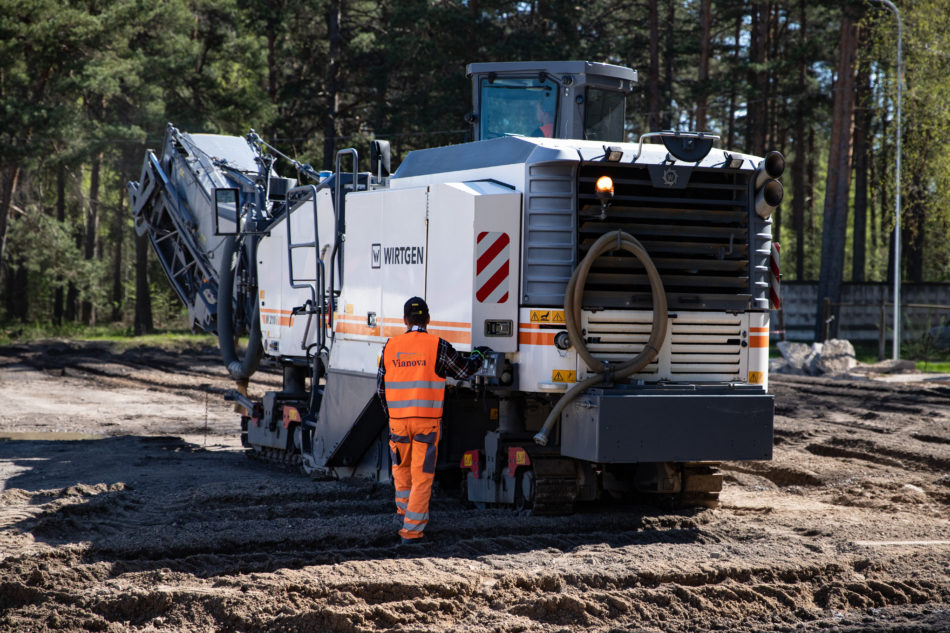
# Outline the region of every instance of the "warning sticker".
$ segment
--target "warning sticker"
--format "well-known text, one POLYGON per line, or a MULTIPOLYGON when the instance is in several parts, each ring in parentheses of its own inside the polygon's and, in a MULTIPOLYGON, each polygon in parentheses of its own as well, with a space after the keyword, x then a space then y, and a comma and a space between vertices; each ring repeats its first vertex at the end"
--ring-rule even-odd
POLYGON ((748 371, 748 383, 753 384, 763 384, 764 380, 764 372, 758 371, 748 371))
POLYGON ((532 310, 530 313, 530 323, 543 323, 564 324, 565 322, 563 310, 532 310))
POLYGON ((558 370, 554 369, 556 370, 552 370, 552 382, 560 382, 564 383, 571 382, 576 382, 576 371, 572 370, 558 370))

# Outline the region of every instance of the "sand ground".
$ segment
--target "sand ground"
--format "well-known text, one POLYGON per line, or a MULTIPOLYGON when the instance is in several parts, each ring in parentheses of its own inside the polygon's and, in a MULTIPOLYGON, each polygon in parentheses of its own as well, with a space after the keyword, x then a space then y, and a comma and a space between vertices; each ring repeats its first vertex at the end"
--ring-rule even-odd
MULTIPOLYGON (((361 481, 323 481, 247 459, 239 444, 237 417, 220 394, 230 386, 214 349, 117 351, 106 345, 47 342, 0 349, 0 631, 223 631, 246 632, 305 631, 551 631, 950 631, 950 383, 941 381, 891 383, 773 376, 770 389, 776 395, 775 454, 771 463, 724 463, 725 484, 718 510, 678 511, 648 506, 591 504, 569 517, 531 517, 500 509, 472 510, 445 493, 433 500, 429 546, 408 549, 395 545, 390 488, 361 481)), ((256 391, 279 386, 274 374, 257 379, 256 391)))

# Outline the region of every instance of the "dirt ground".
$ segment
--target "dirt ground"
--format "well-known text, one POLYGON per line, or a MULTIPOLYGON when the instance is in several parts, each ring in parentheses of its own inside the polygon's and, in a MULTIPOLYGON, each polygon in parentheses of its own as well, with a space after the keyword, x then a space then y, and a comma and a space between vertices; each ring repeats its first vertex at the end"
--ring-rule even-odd
MULTIPOLYGON (((239 445, 237 418, 220 394, 230 387, 214 349, 167 351, 149 348, 120 352, 104 345, 49 343, 0 348, 0 631, 221 631, 250 632, 305 631, 548 631, 950 631, 950 382, 938 380, 895 383, 773 376, 770 390, 776 395, 775 454, 771 463, 724 463, 726 480, 720 509, 683 512, 645 506, 591 505, 566 518, 522 516, 507 510, 472 510, 444 494, 433 501, 428 547, 397 547, 390 488, 356 481, 321 481, 247 459, 239 445)), ((264 377, 256 389, 277 386, 276 376, 264 377)))

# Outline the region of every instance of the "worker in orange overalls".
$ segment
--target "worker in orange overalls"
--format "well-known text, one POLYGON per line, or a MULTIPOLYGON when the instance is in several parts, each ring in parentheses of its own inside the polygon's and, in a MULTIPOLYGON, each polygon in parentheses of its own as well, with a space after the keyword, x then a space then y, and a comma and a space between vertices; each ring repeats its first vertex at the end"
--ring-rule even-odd
POLYGON ((402 526, 399 532, 403 544, 420 542, 429 517, 428 510, 436 464, 446 378, 463 379, 472 376, 480 367, 488 348, 479 348, 467 357, 460 354, 446 340, 425 331, 430 319, 427 303, 419 297, 413 297, 404 304, 404 322, 408 328, 405 333, 390 338, 383 349, 378 370, 377 393, 389 419, 391 460, 397 512, 402 519, 402 526))

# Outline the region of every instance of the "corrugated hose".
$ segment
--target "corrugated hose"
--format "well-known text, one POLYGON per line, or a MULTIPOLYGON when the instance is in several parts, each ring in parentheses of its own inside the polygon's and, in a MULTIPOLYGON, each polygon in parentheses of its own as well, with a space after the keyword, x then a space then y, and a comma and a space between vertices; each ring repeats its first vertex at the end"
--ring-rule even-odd
POLYGON ((577 352, 594 374, 571 387, 556 403, 541 429, 534 437, 535 444, 547 446, 548 436, 565 407, 581 393, 596 384, 625 378, 640 371, 656 357, 665 338, 667 327, 667 299, 660 275, 644 247, 635 237, 621 230, 614 230, 603 235, 595 242, 573 273, 567 285, 564 307, 567 332, 577 352), (596 259, 604 253, 615 250, 624 250, 634 255, 646 269, 651 288, 653 311, 653 322, 650 338, 638 355, 628 361, 615 365, 595 359, 588 349, 580 328, 583 293, 590 269, 596 259))

